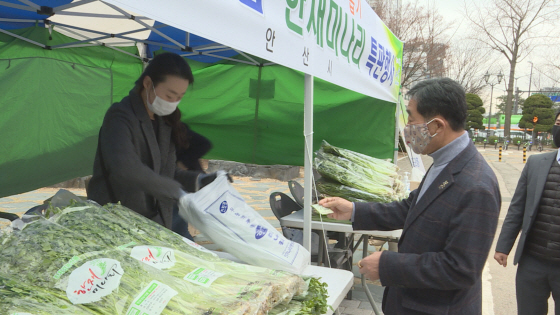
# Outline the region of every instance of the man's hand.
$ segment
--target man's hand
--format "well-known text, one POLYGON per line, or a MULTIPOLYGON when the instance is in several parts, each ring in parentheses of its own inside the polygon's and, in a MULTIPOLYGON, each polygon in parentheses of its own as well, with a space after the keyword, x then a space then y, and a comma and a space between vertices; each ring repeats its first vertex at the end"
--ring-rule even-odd
POLYGON ((383 252, 375 252, 363 259, 358 262, 359 272, 365 276, 372 281, 379 280, 379 261, 381 256, 383 252))
POLYGON ((352 202, 339 197, 329 197, 323 199, 319 201, 319 205, 330 209, 334 212, 328 215, 329 218, 339 220, 350 220, 352 215, 353 207, 352 202))
POLYGON ((499 252, 496 251, 494 257, 494 258, 498 263, 504 267, 508 266, 507 265, 507 259, 508 255, 503 253, 499 252))

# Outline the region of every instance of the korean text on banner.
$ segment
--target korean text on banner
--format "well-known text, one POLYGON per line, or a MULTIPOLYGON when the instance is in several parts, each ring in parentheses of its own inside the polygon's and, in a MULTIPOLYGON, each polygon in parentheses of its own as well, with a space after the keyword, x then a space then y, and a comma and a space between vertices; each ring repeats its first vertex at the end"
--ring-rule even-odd
POLYGON ((141 0, 105 0, 109 3, 130 11, 242 51, 303 72, 344 87, 376 98, 392 102, 397 102, 400 81, 402 53, 403 45, 382 22, 365 0, 285 0, 273 1, 251 0, 185 0, 181 1, 165 0, 155 1, 141 0), (190 17, 185 18, 186 11, 190 17))

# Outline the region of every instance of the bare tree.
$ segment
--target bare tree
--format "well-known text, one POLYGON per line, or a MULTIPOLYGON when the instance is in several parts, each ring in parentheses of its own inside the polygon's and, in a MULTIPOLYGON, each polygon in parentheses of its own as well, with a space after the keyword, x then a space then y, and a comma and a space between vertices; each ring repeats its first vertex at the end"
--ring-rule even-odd
POLYGON ((451 23, 445 22, 443 18, 438 12, 435 5, 424 6, 417 0, 401 4, 400 1, 384 0, 371 0, 370 3, 373 9, 389 29, 393 31, 394 35, 404 42, 402 66, 402 79, 401 83, 403 87, 409 87, 417 81, 430 77, 438 77, 445 75, 445 57, 448 46, 448 38, 445 32, 451 27, 451 23))
POLYGON ((557 59, 551 58, 547 64, 543 65, 536 65, 535 68, 536 75, 533 76, 533 86, 537 90, 541 90, 547 87, 556 87, 555 91, 556 90, 560 90, 560 64, 554 64, 551 60, 559 60, 557 59))
POLYGON ((487 70, 490 59, 482 59, 481 56, 487 56, 489 53, 488 49, 474 45, 472 41, 466 40, 459 40, 456 44, 452 44, 447 52, 446 59, 446 76, 458 82, 464 87, 466 92, 479 95, 486 85, 482 74, 487 70))
POLYGON ((544 39, 552 35, 548 32, 542 32, 544 27, 556 22, 560 11, 560 7, 552 0, 491 0, 487 6, 479 7, 471 0, 465 0, 464 8, 467 18, 471 23, 473 32, 480 36, 473 36, 478 41, 503 55, 509 62, 509 73, 508 77, 505 122, 505 137, 509 137, 510 131, 514 82, 515 78, 515 71, 517 63, 531 53, 537 43, 536 39, 544 39))
POLYGON ((556 75, 560 74, 560 44, 556 44, 553 48, 553 49, 546 52, 546 54, 548 61, 545 65, 545 67, 552 70, 556 75))

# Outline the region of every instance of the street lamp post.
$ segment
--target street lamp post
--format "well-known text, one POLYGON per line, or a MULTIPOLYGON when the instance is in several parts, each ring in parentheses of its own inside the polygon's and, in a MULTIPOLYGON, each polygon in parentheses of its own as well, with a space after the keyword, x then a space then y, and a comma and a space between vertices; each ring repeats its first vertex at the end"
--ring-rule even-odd
POLYGON ((529 87, 528 96, 531 96, 531 86, 532 76, 533 66, 533 62, 529 61, 528 61, 531 65, 530 78, 529 87))
POLYGON ((503 77, 503 73, 502 75, 501 71, 497 74, 491 74, 487 71, 485 75, 484 74, 484 79, 487 84, 491 86, 491 91, 490 108, 488 118, 488 123, 487 138, 489 137, 490 127, 492 112, 493 90, 494 85, 499 84, 503 77), (497 82, 491 81, 491 83, 489 83, 491 75, 496 75, 497 79, 497 82))

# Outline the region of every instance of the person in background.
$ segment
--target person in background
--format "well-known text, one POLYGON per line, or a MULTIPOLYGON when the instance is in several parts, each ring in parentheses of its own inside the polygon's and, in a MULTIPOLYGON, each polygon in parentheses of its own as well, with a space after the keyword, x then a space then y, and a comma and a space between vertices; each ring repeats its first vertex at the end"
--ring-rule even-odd
POLYGON ((387 315, 420 314, 477 315, 482 313, 482 296, 481 275, 495 234, 501 203, 501 199, 497 180, 492 170, 470 140, 464 128, 467 116, 467 107, 464 89, 456 82, 446 77, 422 81, 413 86, 407 94, 411 97, 407 107, 408 121, 404 133, 406 142, 415 153, 431 155, 433 162, 418 189, 412 191, 407 199, 386 204, 380 203, 354 203, 338 197, 322 199, 319 204, 333 210, 329 217, 340 220, 352 220, 353 230, 403 230, 399 242, 398 252, 383 251, 374 253, 358 262, 359 271, 371 280, 380 279, 382 285, 386 287, 383 299, 383 312, 387 315))
POLYGON ((173 207, 185 192, 194 192, 215 179, 217 174, 203 174, 199 172, 176 169, 176 147, 185 141, 185 132, 180 121, 181 113, 177 107, 189 87, 194 81, 191 69, 185 59, 174 53, 162 53, 153 58, 137 81, 130 93, 119 102, 114 104, 107 110, 100 130, 98 144, 93 167, 93 175, 89 183, 87 192, 88 198, 97 202, 101 205, 118 202, 134 211, 170 229, 172 229, 173 207))
POLYGON ((209 139, 198 133, 193 131, 187 124, 183 123, 187 136, 187 144, 183 146, 178 147, 176 152, 177 158, 177 165, 179 169, 195 171, 199 171, 204 172, 203 168, 199 160, 212 149, 212 144, 209 139))
MULTIPOLYGON (((211 150, 213 144, 207 138, 195 132, 186 124, 182 123, 186 134, 185 141, 182 145, 178 146, 176 151, 177 161, 177 168, 181 170, 186 170, 205 173, 199 159, 211 150)), ((172 230, 178 234, 191 240, 194 241, 194 240, 188 229, 188 223, 184 218, 179 215, 179 210, 176 204, 173 209, 173 215, 172 230)))
MULTIPOLYGON (((560 163, 560 149, 552 152, 530 156, 523 170, 503 224, 497 243, 494 258, 500 265, 506 267, 508 256, 520 232, 521 232, 513 262, 515 266, 519 263, 516 276, 516 291, 518 314, 537 315, 546 315, 548 311, 548 302, 551 292, 555 302, 555 314, 560 314, 560 163)), ((560 111, 555 116, 555 124, 552 128, 553 141, 556 147, 560 147, 560 111)))

